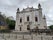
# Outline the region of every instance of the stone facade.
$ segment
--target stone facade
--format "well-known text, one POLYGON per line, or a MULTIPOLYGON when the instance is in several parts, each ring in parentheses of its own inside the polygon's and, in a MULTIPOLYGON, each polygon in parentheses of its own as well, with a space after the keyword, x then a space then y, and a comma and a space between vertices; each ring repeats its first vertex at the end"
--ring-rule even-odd
POLYGON ((45 16, 42 15, 42 9, 40 3, 38 6, 38 9, 31 7, 27 7, 27 8, 22 10, 21 12, 18 7, 18 10, 17 8, 16 19, 16 23, 15 30, 22 31, 30 31, 26 29, 28 28, 29 29, 37 29, 35 28, 42 29, 46 29, 47 27, 46 20, 45 16), (20 21, 21 21, 21 22, 20 23, 20 21))

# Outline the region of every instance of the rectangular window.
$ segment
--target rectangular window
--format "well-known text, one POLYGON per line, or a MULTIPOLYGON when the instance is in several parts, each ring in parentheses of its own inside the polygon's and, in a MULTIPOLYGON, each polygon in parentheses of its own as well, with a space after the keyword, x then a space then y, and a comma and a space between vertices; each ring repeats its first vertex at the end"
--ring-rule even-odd
POLYGON ((36 18, 35 16, 35 22, 39 21, 38 20, 37 16, 36 18))
POLYGON ((29 21, 29 16, 27 16, 27 21, 29 21))
POLYGON ((22 23, 22 18, 20 18, 20 23, 22 23))

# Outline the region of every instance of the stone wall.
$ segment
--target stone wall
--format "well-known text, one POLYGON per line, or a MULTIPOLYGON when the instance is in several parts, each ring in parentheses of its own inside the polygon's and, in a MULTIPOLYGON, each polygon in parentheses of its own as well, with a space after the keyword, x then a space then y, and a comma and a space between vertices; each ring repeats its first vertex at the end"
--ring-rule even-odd
POLYGON ((21 32, 15 33, 17 32, 12 32, 14 33, 0 33, 0 40, 49 40, 53 40, 52 37, 53 39, 53 36, 51 35, 42 34, 32 33, 31 34, 26 32, 25 33, 21 32))

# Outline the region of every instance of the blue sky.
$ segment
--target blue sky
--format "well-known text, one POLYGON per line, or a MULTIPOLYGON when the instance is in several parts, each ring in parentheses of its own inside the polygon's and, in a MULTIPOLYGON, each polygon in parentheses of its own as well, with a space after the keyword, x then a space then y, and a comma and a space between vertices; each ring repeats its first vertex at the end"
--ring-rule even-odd
POLYGON ((0 0, 0 11, 2 12, 7 16, 14 16, 12 17, 16 18, 16 10, 19 6, 20 9, 26 8, 28 6, 34 6, 32 7, 37 8, 37 5, 40 3, 42 7, 42 11, 44 15, 45 14, 46 15, 47 25, 52 25, 53 23, 53 0, 0 0))

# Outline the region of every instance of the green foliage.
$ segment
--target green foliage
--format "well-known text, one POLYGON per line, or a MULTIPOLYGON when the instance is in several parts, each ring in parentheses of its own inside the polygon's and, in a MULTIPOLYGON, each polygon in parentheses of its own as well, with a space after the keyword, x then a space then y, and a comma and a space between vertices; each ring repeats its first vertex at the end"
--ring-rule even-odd
POLYGON ((8 25, 10 30, 16 29, 15 28, 15 20, 11 20, 8 18, 6 18, 6 21, 8 25))
POLYGON ((6 17, 5 13, 4 15, 2 15, 6 21, 7 24, 10 30, 16 29, 15 28, 15 20, 11 20, 7 17, 6 17))
POLYGON ((53 29, 53 25, 52 25, 48 27, 51 29, 53 29))

